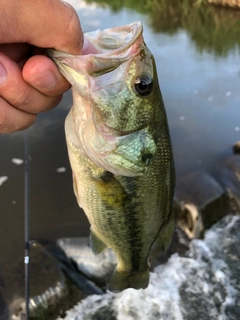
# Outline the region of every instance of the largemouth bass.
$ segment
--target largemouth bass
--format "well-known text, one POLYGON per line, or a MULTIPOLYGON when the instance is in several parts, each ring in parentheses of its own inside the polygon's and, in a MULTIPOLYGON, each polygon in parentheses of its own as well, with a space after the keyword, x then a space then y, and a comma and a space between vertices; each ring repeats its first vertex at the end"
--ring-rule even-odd
POLYGON ((135 22, 126 26, 86 33, 85 37, 94 47, 96 52, 88 55, 76 56, 53 50, 49 53, 63 75, 72 85, 73 105, 66 119, 65 128, 69 156, 72 169, 74 190, 79 206, 83 208, 91 225, 90 240, 93 251, 97 254, 109 246, 117 254, 118 264, 109 282, 109 290, 116 292, 129 288, 139 289, 148 287, 149 275, 148 257, 153 244, 156 240, 164 251, 167 248, 172 237, 175 221, 172 211, 172 203, 175 181, 173 157, 167 119, 159 86, 154 58, 144 42, 142 34, 143 29, 141 22, 135 22))

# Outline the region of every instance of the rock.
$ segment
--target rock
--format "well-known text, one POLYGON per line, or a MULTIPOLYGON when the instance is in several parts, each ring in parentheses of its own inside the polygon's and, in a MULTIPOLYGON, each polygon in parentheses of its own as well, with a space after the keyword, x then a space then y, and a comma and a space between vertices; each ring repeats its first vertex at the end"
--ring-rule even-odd
POLYGON ((216 5, 225 6, 233 8, 240 8, 240 0, 207 0, 208 2, 208 3, 216 5))
POLYGON ((203 172, 193 172, 177 180, 175 192, 174 205, 174 210, 178 224, 185 232, 190 239, 201 237, 203 230, 209 228, 223 217, 229 213, 240 212, 240 154, 236 153, 240 146, 240 142, 237 142, 234 146, 235 150, 235 154, 222 161, 216 165, 214 170, 210 174, 203 172))
POLYGON ((61 269, 67 276, 81 291, 86 297, 86 295, 97 294, 101 294, 103 293, 102 289, 97 286, 91 281, 89 281, 89 278, 84 275, 73 260, 69 257, 66 254, 62 248, 56 243, 52 241, 47 240, 45 241, 41 240, 41 245, 45 247, 43 248, 48 251, 52 256, 54 256, 58 264, 61 269))
MULTIPOLYGON (((65 311, 74 305, 78 301, 90 294, 100 294, 103 292, 78 272, 74 265, 67 257, 64 253, 55 243, 48 241, 38 242, 32 241, 30 251, 30 263, 29 267, 30 277, 30 299, 29 303, 30 315, 30 319, 35 320, 46 319, 50 320, 55 319, 58 314, 65 316, 65 311)), ((0 289, 0 320, 21 320, 25 318, 25 294, 24 271, 23 256, 21 258, 1 266, 0 289)))
POLYGON ((240 154, 240 141, 237 141, 233 146, 233 152, 236 154, 240 154))
POLYGON ((240 212, 240 155, 238 154, 234 154, 223 161, 217 166, 213 174, 226 191, 228 195, 232 210, 236 212, 240 212))
POLYGON ((150 270, 152 270, 159 265, 166 263, 170 257, 172 255, 176 253, 180 256, 185 256, 187 251, 189 250, 189 247, 191 240, 183 229, 177 225, 174 232, 172 240, 169 247, 167 251, 165 252, 164 252, 158 248, 160 247, 155 243, 152 248, 149 258, 150 270))
POLYGON ((150 283, 147 289, 143 290, 128 289, 118 294, 108 293, 101 296, 90 296, 80 302, 72 309, 68 311, 65 320, 137 320, 141 319, 156 320, 210 320, 214 319, 229 320, 240 320, 240 217, 228 215, 206 232, 203 240, 192 240, 190 244, 190 248, 185 257, 181 257, 177 254, 172 255, 166 264, 157 267, 150 275, 150 283))
POLYGON ((115 253, 110 248, 105 250, 97 255, 93 253, 89 243, 89 238, 83 237, 79 237, 77 238, 62 238, 57 241, 58 245, 63 249, 67 256, 74 260, 76 264, 78 269, 89 279, 94 282, 101 287, 106 288, 108 282, 115 268, 117 263, 117 259, 115 253))
POLYGON ((188 237, 189 239, 198 238, 202 237, 202 236, 204 229, 202 218, 202 216, 199 209, 198 208, 195 204, 182 201, 178 202, 175 198, 173 209, 175 211, 177 224, 185 233, 188 237))
POLYGON ((202 222, 199 218, 198 222, 190 219, 189 232, 186 231, 187 235, 190 232, 194 238, 201 232, 201 223, 203 223, 204 229, 208 229, 210 227, 224 216, 231 212, 231 207, 229 201, 228 194, 215 178, 208 174, 203 172, 195 172, 188 174, 177 181, 175 192, 175 205, 174 207, 176 211, 177 220, 183 221, 186 225, 190 218, 184 216, 190 208, 189 204, 193 204, 190 212, 190 216, 193 215, 193 206, 201 212, 202 222), (196 236, 191 229, 197 231, 196 236), (194 224, 194 229, 190 227, 194 224), (187 208, 185 204, 189 206, 187 208))

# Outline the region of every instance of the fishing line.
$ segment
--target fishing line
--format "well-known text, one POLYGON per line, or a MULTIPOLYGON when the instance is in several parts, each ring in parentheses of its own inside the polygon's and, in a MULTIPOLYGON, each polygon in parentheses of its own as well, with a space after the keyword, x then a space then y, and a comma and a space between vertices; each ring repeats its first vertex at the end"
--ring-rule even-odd
POLYGON ((29 155, 29 129, 27 129, 26 131, 25 129, 24 142, 24 158, 25 162, 24 173, 24 229, 25 239, 24 237, 25 249, 24 261, 25 269, 25 302, 26 306, 25 319, 29 320, 29 271, 30 255, 29 257, 30 249, 30 240, 29 236, 30 222, 29 198, 29 194, 30 176, 29 155))

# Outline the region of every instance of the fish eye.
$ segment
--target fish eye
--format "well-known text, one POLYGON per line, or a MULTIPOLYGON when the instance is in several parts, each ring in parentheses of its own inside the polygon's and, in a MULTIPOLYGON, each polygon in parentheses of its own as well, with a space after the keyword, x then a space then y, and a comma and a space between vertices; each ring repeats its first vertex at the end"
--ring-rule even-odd
POLYGON ((148 76, 141 76, 135 80, 134 86, 138 94, 142 96, 146 96, 150 94, 152 91, 153 87, 153 83, 152 79, 148 76))

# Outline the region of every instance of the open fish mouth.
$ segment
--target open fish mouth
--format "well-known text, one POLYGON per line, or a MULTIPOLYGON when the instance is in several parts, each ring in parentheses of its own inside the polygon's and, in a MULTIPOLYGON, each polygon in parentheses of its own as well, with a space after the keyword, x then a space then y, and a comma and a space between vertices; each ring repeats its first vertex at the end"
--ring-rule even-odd
MULTIPOLYGON (((124 52, 125 52, 136 43, 136 41, 142 34, 143 29, 142 24, 139 20, 130 24, 123 26, 108 29, 104 30, 97 30, 89 33, 85 33, 85 37, 94 47, 94 54, 101 54, 105 57, 113 55, 119 55, 124 52)), ((51 58, 55 59, 59 59, 68 57, 73 56, 67 53, 52 49, 48 49, 47 52, 51 58)), ((128 53, 125 54, 128 55, 128 53)))
POLYGON ((131 59, 138 54, 143 41, 142 34, 143 29, 141 21, 138 21, 124 26, 103 30, 97 30, 93 32, 85 33, 84 39, 85 39, 90 43, 93 48, 93 52, 86 55, 76 55, 76 56, 60 51, 53 49, 47 49, 46 52, 49 57, 56 63, 60 71, 63 75, 82 97, 86 97, 86 89, 85 85, 87 81, 88 76, 95 77, 108 73, 118 68, 122 63, 131 59))

